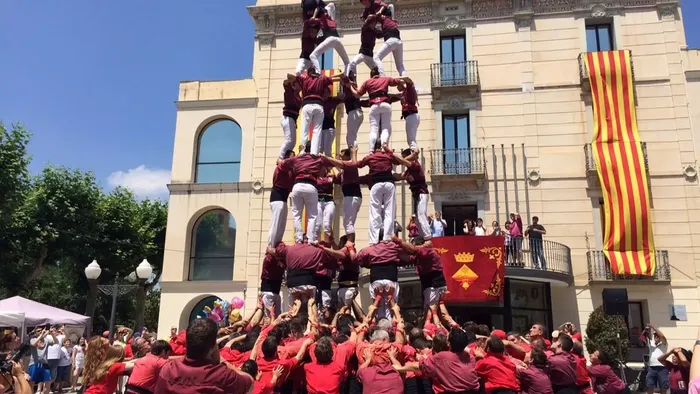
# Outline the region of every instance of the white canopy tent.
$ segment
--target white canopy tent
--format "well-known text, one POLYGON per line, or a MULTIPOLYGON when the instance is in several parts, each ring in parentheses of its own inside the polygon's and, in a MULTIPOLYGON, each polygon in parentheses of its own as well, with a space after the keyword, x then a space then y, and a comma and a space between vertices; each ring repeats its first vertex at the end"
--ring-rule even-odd
POLYGON ((17 327, 20 334, 21 340, 23 341, 26 334, 25 323, 25 314, 22 312, 4 311, 0 311, 0 327, 17 327))

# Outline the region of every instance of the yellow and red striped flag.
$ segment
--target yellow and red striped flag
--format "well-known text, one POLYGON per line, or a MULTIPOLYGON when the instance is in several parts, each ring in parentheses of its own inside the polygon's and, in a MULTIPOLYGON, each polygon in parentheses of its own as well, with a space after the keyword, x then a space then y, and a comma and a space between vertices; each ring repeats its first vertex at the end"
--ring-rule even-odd
POLYGON ((591 52, 586 54, 586 63, 590 77, 595 125, 592 149, 604 198, 605 228, 603 250, 615 275, 654 275, 656 266, 654 244, 650 211, 650 201, 647 174, 642 151, 637 123, 630 51, 591 52))
MULTIPOLYGON (((336 139, 332 146, 332 154, 335 158, 336 153, 339 130, 340 123, 338 119, 340 111, 336 111, 335 119, 336 121, 336 139)), ((307 231, 307 222, 308 222, 306 210, 304 209, 302 216, 302 229, 305 234, 307 231)), ((334 82, 332 89, 332 96, 334 97, 338 95, 339 87, 339 82, 334 82)), ((327 70, 322 70, 322 74, 331 77, 337 72, 333 69, 327 70)), ((301 129, 299 126, 297 129, 296 141, 301 141, 301 129)), ((313 136, 313 129, 312 125, 309 125, 309 141, 313 136)), ((292 233, 292 244, 294 238, 292 233)))

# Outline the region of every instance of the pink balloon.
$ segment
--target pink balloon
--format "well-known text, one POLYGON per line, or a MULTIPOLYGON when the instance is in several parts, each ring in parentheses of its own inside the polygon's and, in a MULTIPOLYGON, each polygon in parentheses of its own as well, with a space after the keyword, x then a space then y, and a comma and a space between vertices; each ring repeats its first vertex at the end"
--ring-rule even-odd
POLYGON ((244 303, 244 302, 242 299, 238 297, 234 297, 231 301, 231 306, 235 309, 240 309, 243 307, 244 303))

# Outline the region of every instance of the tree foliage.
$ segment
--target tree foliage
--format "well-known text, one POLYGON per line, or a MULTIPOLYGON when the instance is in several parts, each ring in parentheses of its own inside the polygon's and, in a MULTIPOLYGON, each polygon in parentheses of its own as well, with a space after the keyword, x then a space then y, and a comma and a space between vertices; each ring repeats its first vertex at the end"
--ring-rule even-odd
POLYGON ((615 360, 622 361, 626 361, 629 354, 630 345, 628 329, 623 317, 614 315, 609 315, 605 313, 602 306, 598 306, 591 314, 587 323, 585 343, 588 352, 592 353, 597 350, 601 350, 607 353, 615 360))
MULTIPOLYGON (((155 200, 139 200, 128 190, 119 187, 107 194, 101 190, 93 173, 61 167, 48 166, 35 176, 30 176, 29 169, 30 159, 27 152, 30 135, 20 123, 8 128, 0 122, 0 261, 3 269, 0 274, 0 296, 21 295, 46 304, 84 314, 88 292, 88 284, 83 272, 85 267, 95 258, 103 270, 98 282, 105 284, 126 278, 145 257, 154 267, 154 277, 141 298, 141 309, 153 308, 149 303, 157 302, 149 291, 158 282, 162 270, 167 208, 166 203, 155 200)), ((118 299, 118 324, 132 325, 136 322, 137 308, 136 293, 118 299)), ((97 295, 93 327, 97 330, 107 329, 110 313, 110 299, 97 295)), ((151 316, 150 324, 156 323, 151 316)))

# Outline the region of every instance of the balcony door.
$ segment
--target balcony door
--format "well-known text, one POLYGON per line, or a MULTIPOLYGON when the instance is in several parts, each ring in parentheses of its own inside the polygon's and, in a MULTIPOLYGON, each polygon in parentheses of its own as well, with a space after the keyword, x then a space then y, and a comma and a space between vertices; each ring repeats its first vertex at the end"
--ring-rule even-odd
POLYGON ((471 166, 470 149, 469 114, 447 115, 443 115, 442 119, 443 141, 443 152, 444 174, 470 174, 472 170, 471 166))
POLYGON ((466 40, 464 35, 456 35, 452 36, 441 36, 441 54, 440 62, 441 71, 440 82, 441 86, 456 86, 465 85, 467 82, 466 47, 466 40))
POLYGON ((445 229, 445 236, 464 235, 463 226, 464 221, 468 219, 474 221, 478 218, 477 206, 474 204, 469 204, 465 205, 442 205, 442 218, 447 222, 447 226, 445 229))

